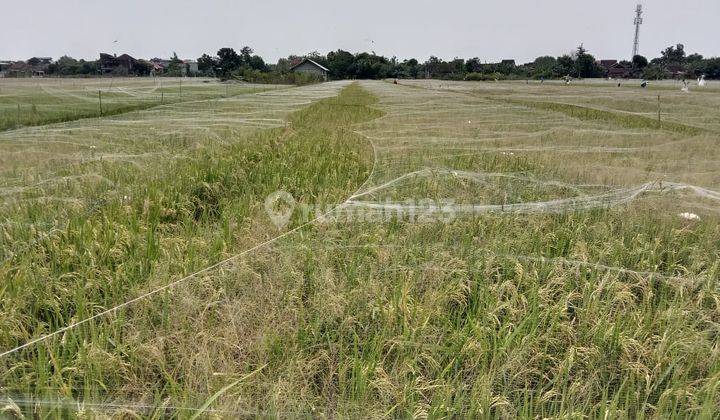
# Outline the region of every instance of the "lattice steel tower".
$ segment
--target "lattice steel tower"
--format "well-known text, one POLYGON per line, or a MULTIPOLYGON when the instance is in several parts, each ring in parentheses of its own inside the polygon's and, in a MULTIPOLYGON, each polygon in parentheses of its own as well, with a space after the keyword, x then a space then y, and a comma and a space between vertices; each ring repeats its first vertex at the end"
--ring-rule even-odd
POLYGON ((636 8, 636 16, 634 20, 635 28, 635 34, 633 46, 633 50, 632 57, 634 57, 639 54, 639 36, 640 26, 643 22, 642 15, 642 5, 638 4, 636 8))

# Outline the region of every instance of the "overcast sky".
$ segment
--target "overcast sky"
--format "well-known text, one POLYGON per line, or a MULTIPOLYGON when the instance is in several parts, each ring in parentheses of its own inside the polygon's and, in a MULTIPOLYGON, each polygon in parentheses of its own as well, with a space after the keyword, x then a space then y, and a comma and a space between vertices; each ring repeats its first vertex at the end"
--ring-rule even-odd
MULTIPOLYGON (((630 59, 634 31, 633 22, 636 0, 508 0, 500 1, 478 0, 370 0, 360 1, 328 0, 265 0, 243 1, 221 0, 44 0, 22 1, 0 0, 0 59, 25 59, 35 56, 62 56, 96 59, 100 51, 120 54, 126 52, 138 58, 167 57, 175 50, 181 58, 195 58, 205 52, 212 53, 225 46, 239 48, 247 44, 269 62, 276 62, 279 57, 316 51, 323 53, 340 48, 353 52, 373 50, 379 54, 424 60, 432 54, 447 59, 477 57, 488 62, 511 57, 523 63, 541 55, 558 55, 567 53, 582 42, 596 58, 630 59)), ((720 18, 720 0, 644 0, 645 13, 640 38, 640 53, 653 58, 667 45, 684 42, 687 52, 698 52, 707 56, 720 56, 720 45, 717 29, 720 18)))

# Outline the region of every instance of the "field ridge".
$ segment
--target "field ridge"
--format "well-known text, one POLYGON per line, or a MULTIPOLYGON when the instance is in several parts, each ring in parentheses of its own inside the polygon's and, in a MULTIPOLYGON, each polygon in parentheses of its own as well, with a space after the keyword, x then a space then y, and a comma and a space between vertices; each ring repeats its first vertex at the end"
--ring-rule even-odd
POLYGON ((671 131, 682 134, 699 135, 709 132, 706 129, 676 122, 658 120, 640 115, 626 114, 622 114, 607 110, 573 104, 547 101, 523 100, 516 99, 489 97, 490 99, 503 101, 509 103, 548 111, 559 112, 572 117, 587 121, 602 121, 612 123, 625 128, 646 128, 671 131))

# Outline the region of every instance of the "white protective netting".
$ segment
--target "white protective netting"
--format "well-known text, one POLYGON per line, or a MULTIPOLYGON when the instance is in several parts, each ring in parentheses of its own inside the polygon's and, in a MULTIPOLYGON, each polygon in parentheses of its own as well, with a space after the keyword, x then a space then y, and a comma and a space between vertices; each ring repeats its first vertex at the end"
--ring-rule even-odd
MULTIPOLYGON (((473 84, 427 81, 412 87, 399 86, 381 82, 368 82, 363 85, 380 98, 379 107, 386 112, 385 116, 357 129, 375 146, 376 166, 368 183, 347 202, 346 206, 352 213, 362 209, 401 215, 403 210, 416 214, 420 211, 465 213, 508 212, 514 213, 561 212, 611 207, 653 194, 673 195, 679 200, 716 202, 720 197, 717 191, 719 170, 715 163, 717 151, 709 155, 705 152, 712 144, 712 136, 701 136, 695 143, 688 143, 688 136, 664 131, 616 127, 602 121, 583 121, 560 113, 534 109, 487 96, 473 95, 473 84)), ((509 87, 519 95, 528 95, 523 86, 509 87)), ((587 96, 563 94, 568 97, 582 98, 587 96)), ((606 95, 601 91, 590 100, 606 95)))
MULTIPOLYGON (((278 330, 292 335, 306 306, 338 318, 355 302, 390 284, 448 284, 438 281, 484 274, 494 265, 551 266, 559 272, 572 271, 578 278, 582 269, 628 277, 640 283, 649 277, 679 285, 685 277, 649 264, 628 267, 597 250, 560 257, 529 253, 532 244, 513 239, 534 216, 614 208, 655 197, 693 209, 718 210, 720 178, 714 139, 705 135, 692 140, 683 135, 656 130, 629 129, 530 108, 472 93, 475 85, 444 82, 418 82, 421 88, 362 80, 361 86, 376 95, 383 117, 354 127, 374 146, 373 170, 365 183, 328 216, 286 232, 179 279, 171 279, 115 307, 101 310, 91 318, 76 319, 55 333, 78 333, 93 321, 113 323, 118 311, 132 306, 131 316, 123 320, 128 345, 147 358, 136 362, 150 366, 164 360, 161 348, 188 380, 188 388, 222 384, 225 376, 234 378, 256 373, 256 366, 246 369, 247 358, 278 330), (442 217, 425 224, 407 224, 400 233, 388 227, 384 216, 450 212, 455 216, 453 225, 441 226, 442 217), (480 237, 457 245, 454 240, 472 227, 472 215, 502 219, 491 229, 495 246, 485 246, 480 237), (310 282, 317 291, 312 300, 305 301, 310 282), (160 312, 171 322, 154 322, 152 318, 160 312)), ((32 158, 20 164, 8 159, 0 163, 5 175, 0 195, 8 206, 30 189, 46 189, 48 195, 68 205, 71 200, 85 200, 72 194, 74 182, 95 183, 101 188, 117 188, 96 174, 59 175, 63 165, 95 159, 126 162, 145 167, 163 159, 182 158, 177 146, 192 147, 195 143, 232 141, 234 135, 260 128, 282 126, 289 113, 322 98, 335 96, 347 81, 206 101, 168 105, 152 110, 99 120, 96 124, 74 123, 18 130, 0 135, 0 149, 32 158)), ((110 401, 89 403, 87 407, 109 412, 125 409, 147 414, 159 407, 180 413, 197 411, 197 405, 176 406, 169 398, 157 403, 158 390, 132 388, 141 380, 132 378, 126 388, 111 391, 120 396, 110 401)), ((259 414, 241 410, 249 404, 240 391, 220 405, 232 409, 224 414, 259 414)), ((496 87, 504 94, 527 96, 527 90, 510 85, 496 87)), ((286 378, 273 372, 268 383, 277 378, 278 389, 284 389, 286 378)), ((427 293, 450 293, 454 290, 437 289, 427 293)), ((49 405, 73 402, 50 400, 49 405)), ((38 398, 28 398, 29 404, 38 404, 38 398)), ((544 234, 541 223, 536 235, 544 234)), ((353 323, 352 315, 342 322, 353 323)))
MULTIPOLYGON (((24 191, 55 185, 72 183, 86 179, 102 181, 94 173, 61 175, 74 165, 92 162, 122 162, 136 166, 158 165, 163 162, 184 157, 186 152, 210 142, 232 142, 248 131, 285 125, 284 116, 316 100, 336 95, 346 83, 336 83, 294 88, 287 88, 209 100, 197 100, 163 105, 146 110, 98 119, 89 119, 0 132, 0 195, 6 205, 16 196, 24 191)), ((48 197, 68 199, 61 191, 53 191, 48 197)))

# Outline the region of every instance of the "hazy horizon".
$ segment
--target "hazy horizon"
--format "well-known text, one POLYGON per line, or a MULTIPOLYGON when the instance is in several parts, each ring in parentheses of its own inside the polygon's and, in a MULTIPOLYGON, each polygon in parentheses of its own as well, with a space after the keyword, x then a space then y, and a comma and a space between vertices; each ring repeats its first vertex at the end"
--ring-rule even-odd
MULTIPOLYGON (((372 51, 389 57, 427 59, 431 54, 445 59, 477 57, 489 62, 510 58, 522 63, 543 55, 557 56, 568 53, 581 43, 598 59, 630 59, 632 46, 635 0, 609 0, 600 5, 564 0, 543 4, 527 0, 486 5, 465 1, 449 1, 441 6, 427 1, 389 3, 371 0, 360 5, 319 0, 311 6, 274 0, 250 4, 236 3, 229 0, 213 0, 203 3, 186 0, 145 3, 138 0, 104 4, 81 0, 58 2, 40 0, 32 3, 13 3, 3 6, 3 25, 5 33, 18 34, 11 42, 0 43, 0 59, 25 60, 34 56, 49 56, 56 59, 63 55, 95 60, 99 52, 126 53, 138 58, 169 57, 174 51, 182 58, 196 58, 205 53, 213 54, 220 48, 250 46, 270 64, 293 53, 300 55, 316 51, 322 54, 339 49, 355 52, 372 51)), ((650 58, 658 56, 663 48, 678 43, 684 44, 688 53, 696 52, 708 56, 720 56, 720 47, 711 33, 720 15, 720 3, 715 0, 687 0, 681 8, 668 0, 645 0, 640 39, 640 53, 650 58)))

